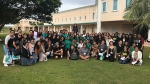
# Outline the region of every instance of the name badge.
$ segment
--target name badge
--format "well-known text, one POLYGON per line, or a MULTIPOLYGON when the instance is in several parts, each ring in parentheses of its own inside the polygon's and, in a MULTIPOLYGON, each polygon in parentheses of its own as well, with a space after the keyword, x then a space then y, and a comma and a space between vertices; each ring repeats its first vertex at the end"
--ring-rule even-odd
POLYGON ((139 42, 140 44, 140 39, 139 42))
POLYGON ((110 54, 113 54, 113 52, 110 52, 110 54))
POLYGON ((86 53, 83 54, 86 55, 86 53))
POLYGON ((100 50, 103 51, 103 49, 100 50))

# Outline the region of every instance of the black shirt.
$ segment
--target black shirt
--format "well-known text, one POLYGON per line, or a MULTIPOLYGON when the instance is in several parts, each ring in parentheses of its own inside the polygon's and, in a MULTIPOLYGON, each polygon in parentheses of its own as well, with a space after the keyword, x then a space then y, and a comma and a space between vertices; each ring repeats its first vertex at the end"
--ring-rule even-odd
POLYGON ((123 46, 116 45, 118 46, 116 46, 117 48, 117 53, 121 53, 123 50, 123 46))

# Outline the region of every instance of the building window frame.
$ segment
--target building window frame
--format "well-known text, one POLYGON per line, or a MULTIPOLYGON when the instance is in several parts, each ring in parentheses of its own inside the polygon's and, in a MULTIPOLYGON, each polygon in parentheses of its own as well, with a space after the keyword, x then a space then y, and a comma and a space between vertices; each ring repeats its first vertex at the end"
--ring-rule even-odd
POLYGON ((125 8, 127 8, 131 2, 131 0, 125 0, 125 8))
POLYGON ((119 0, 113 0, 113 11, 118 11, 119 5, 119 0), (115 7, 115 3, 116 5, 118 7, 115 7), (117 1, 117 3, 114 2, 117 1))
POLYGON ((107 7, 108 3, 105 1, 103 2, 102 3, 102 13, 107 13, 107 7), (104 2, 105 4, 105 10, 104 7, 104 2))

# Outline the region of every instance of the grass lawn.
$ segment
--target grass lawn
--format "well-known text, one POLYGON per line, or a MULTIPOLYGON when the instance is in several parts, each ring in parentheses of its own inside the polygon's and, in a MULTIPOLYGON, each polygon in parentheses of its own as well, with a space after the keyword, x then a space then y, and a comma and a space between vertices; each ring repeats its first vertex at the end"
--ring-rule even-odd
MULTIPOLYGON (((111 63, 107 61, 103 61, 95 60, 95 58, 92 58, 92 59, 88 61, 78 60, 71 60, 67 61, 66 59, 62 60, 57 60, 51 59, 46 62, 40 62, 34 65, 30 66, 19 66, 11 67, 13 66, 5 67, 4 67, 2 63, 4 52, 3 53, 2 43, 0 43, 0 58, 1 62, 0 67, 0 84, 149 84, 150 82, 149 77, 150 79, 150 59, 148 59, 148 55, 150 52, 150 47, 145 47, 144 52, 144 61, 142 66, 133 66, 129 64, 123 65, 119 64, 117 61, 112 63, 111 63)), ((3 39, 5 35, 0 35, 0 38, 3 39)))

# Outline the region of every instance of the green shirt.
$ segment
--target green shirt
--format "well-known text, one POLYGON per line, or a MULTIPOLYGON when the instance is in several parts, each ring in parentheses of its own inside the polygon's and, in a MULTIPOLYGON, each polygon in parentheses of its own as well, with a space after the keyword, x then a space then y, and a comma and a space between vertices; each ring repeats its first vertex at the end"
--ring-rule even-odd
POLYGON ((62 35, 66 40, 68 35, 68 34, 62 34, 62 35))
POLYGON ((86 47, 88 50, 90 49, 92 45, 89 43, 88 44, 87 42, 86 47))
POLYGON ((130 53, 131 55, 134 50, 134 47, 132 45, 130 48, 130 53))
POLYGON ((72 44, 75 48, 76 47, 79 45, 77 43, 71 43, 71 46, 72 44))
POLYGON ((75 38, 76 42, 79 42, 79 38, 75 38))
POLYGON ((69 40, 65 40, 64 43, 66 49, 70 49, 71 43, 71 41, 69 40))

